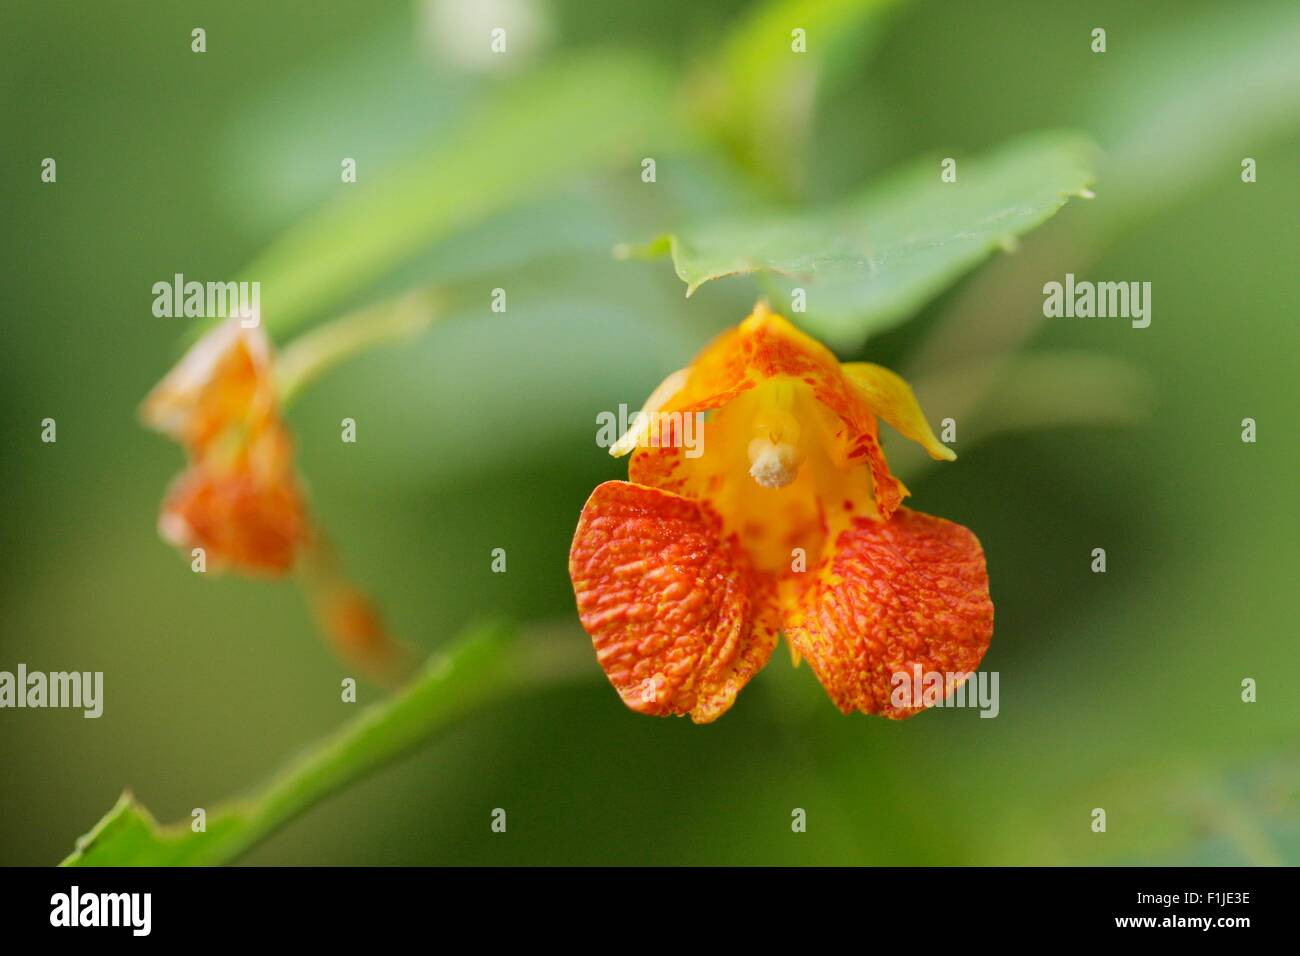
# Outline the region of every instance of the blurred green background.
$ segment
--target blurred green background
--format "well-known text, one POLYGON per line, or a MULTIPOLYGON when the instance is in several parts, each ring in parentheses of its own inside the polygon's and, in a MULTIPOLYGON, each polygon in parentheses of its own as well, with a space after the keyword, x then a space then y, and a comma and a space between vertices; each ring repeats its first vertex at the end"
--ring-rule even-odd
MULTIPOLYGON (((1105 150, 1096 191, 931 302, 912 322, 874 337, 860 355, 914 375, 932 423, 959 409, 958 462, 910 478, 914 506, 972 527, 986 548, 998 625, 984 668, 1001 672, 1001 715, 944 709, 902 723, 838 714, 805 666, 793 671, 783 649, 716 725, 641 718, 624 709, 592 660, 588 679, 498 705, 291 824, 245 858, 252 864, 578 863, 995 864, 1300 862, 1300 702, 1296 610, 1300 509, 1295 507, 1300 185, 1300 23, 1292 3, 1220 11, 1215 3, 898 3, 840 45, 813 97, 775 122, 728 110, 760 143, 700 119, 725 41, 758 20, 746 3, 457 2, 73 3, 7 2, 0 36, 4 273, 0 669, 104 670, 107 707, 98 721, 67 711, 0 711, 0 864, 56 863, 128 786, 165 822, 245 791, 355 711, 338 701, 342 671, 317 638, 299 592, 288 584, 197 574, 155 534, 155 512, 182 454, 135 423, 136 404, 181 352, 189 326, 151 316, 151 284, 179 272, 200 280, 236 277, 289 230, 347 251, 355 237, 311 218, 346 191, 410 170, 541 70, 604 51, 613 89, 622 69, 650 70, 701 125, 676 124, 661 146, 572 169, 497 203, 471 164, 402 199, 446 205, 461 217, 301 318, 303 326, 412 285, 441 287, 452 312, 410 344, 368 352, 312 386, 289 413, 314 511, 397 632, 431 650, 489 612, 581 642, 565 565, 572 529, 590 488, 626 470, 593 445, 596 412, 638 402, 709 337, 746 314, 760 286, 748 277, 711 282, 688 301, 668 262, 615 262, 612 245, 763 200, 827 202, 918 155, 966 156, 1033 129, 1068 126, 1090 133, 1105 150), (1042 320, 1042 285, 1070 271, 1087 278, 1152 282, 1153 322, 1042 320), (1070 350, 1100 357, 1099 374, 1017 376, 1008 354, 1070 350), (969 410, 952 391, 952 368, 995 370, 969 410), (511 25, 508 63, 470 55, 498 20, 511 25), (358 185, 339 183, 341 157, 358 159, 358 185), (658 183, 640 182, 640 156, 657 157, 658 183), (357 419, 358 444, 337 441, 342 417, 357 419), (38 181, 43 157, 58 159, 58 184, 38 181), (491 288, 508 289, 508 313, 488 310, 491 288), (1108 573, 1089 572, 1092 548, 1107 548, 1108 573), (508 810, 508 834, 489 831, 492 808, 508 810), (509 573, 490 573, 494 547, 508 549, 509 573), (58 444, 38 440, 45 416, 58 420, 58 444), (1240 182, 1243 156, 1257 159, 1259 182, 1240 182), (1092 808, 1107 809, 1108 833, 1090 832, 1092 808), (1258 703, 1240 702, 1244 677, 1259 681, 1258 703), (208 53, 189 51, 193 27, 206 28, 208 53), (1240 441, 1243 417, 1258 420, 1258 443, 1240 441), (1095 26, 1108 31, 1106 54, 1088 48, 1095 26), (792 808, 807 810, 807 833, 791 833, 792 808)), ((555 143, 523 141, 502 162, 525 181, 555 143)))

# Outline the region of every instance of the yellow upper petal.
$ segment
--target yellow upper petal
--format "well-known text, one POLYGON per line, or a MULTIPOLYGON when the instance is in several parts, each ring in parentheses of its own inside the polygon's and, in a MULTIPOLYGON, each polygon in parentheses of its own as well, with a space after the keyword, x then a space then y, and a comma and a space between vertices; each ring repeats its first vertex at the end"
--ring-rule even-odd
POLYGON ((841 366, 843 373, 877 414, 905 437, 922 445, 933 459, 955 461, 955 453, 937 439, 926 420, 912 389, 905 380, 890 370, 874 363, 846 363, 841 366))
POLYGON ((610 448, 610 454, 615 457, 625 456, 638 446, 648 444, 653 415, 658 412, 684 388, 689 376, 689 369, 681 369, 666 377, 646 400, 634 422, 628 429, 610 448))

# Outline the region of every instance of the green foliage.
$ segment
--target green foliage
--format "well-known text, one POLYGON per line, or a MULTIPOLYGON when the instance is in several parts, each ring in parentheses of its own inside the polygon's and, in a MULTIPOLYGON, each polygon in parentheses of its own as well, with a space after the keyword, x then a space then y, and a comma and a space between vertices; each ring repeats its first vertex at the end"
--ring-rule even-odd
MULTIPOLYGON (((924 395, 926 407, 944 413, 961 406, 963 395, 975 394, 980 396, 961 433, 962 454, 982 442, 1001 435, 1067 426, 1136 426, 1148 419, 1153 402, 1152 387, 1143 372, 1130 363, 1097 353, 1062 351, 1039 351, 1000 359, 981 359, 951 366, 931 376, 912 380, 918 395, 924 395)), ((917 443, 896 441, 889 446, 891 469, 910 483, 937 465, 917 443)))
MULTIPOLYGON (((505 634, 356 720, 246 798, 208 806, 207 833, 162 823, 126 794, 67 863, 224 863, 301 815, 300 823, 254 853, 257 862, 880 863, 1274 862, 1299 860, 1295 689, 1276 677, 1294 666, 1292 524, 1295 444, 1273 439, 1296 400, 1292 351, 1296 232, 1287 219, 1300 118, 1300 14, 1293 3, 1098 10, 1112 49, 1094 56, 1075 11, 1022 0, 993 15, 977 5, 914 3, 897 19, 873 0, 783 0, 698 18, 681 3, 615 12, 589 0, 558 5, 588 32, 540 52, 540 71, 471 73, 429 59, 407 8, 341 2, 306 20, 276 6, 236 0, 209 13, 221 49, 192 58, 166 18, 143 19, 106 47, 107 19, 33 3, 0 43, 13 70, 40 85, 41 98, 7 104, 14 157, 59 156, 57 187, 18 169, 6 213, 24 264, 8 286, 14 314, 45 317, 13 337, 4 589, 7 659, 113 669, 104 719, 17 713, 0 805, 4 863, 55 860, 87 820, 86 793, 128 781, 170 820, 337 721, 336 671, 317 646, 297 595, 269 583, 199 578, 157 540, 150 522, 177 453, 132 426, 136 399, 162 371, 179 325, 149 321, 143 279, 184 271, 262 280, 267 323, 281 343, 316 321, 435 286, 439 321, 413 341, 350 361, 297 396, 291 418, 313 505, 401 632, 420 638, 500 603, 523 621, 563 615, 586 674, 600 676, 573 618, 563 563, 573 520, 593 482, 624 473, 591 447, 591 411, 637 400, 753 300, 745 282, 722 283, 687 301, 666 269, 635 268, 604 255, 616 239, 660 234, 717 236, 712 272, 758 251, 800 276, 757 269, 774 298, 809 280, 808 326, 851 348, 879 330, 872 357, 900 368, 930 352, 913 382, 933 422, 958 403, 960 465, 917 472, 902 441, 888 447, 923 509, 964 522, 985 542, 1000 617, 987 666, 1003 673, 1006 704, 998 721, 947 711, 896 724, 840 716, 807 670, 775 658, 725 721, 706 729, 627 715, 606 686, 501 705, 522 670, 505 634), (945 143, 979 145, 1067 121, 1102 145, 1097 195, 984 272, 929 322, 901 327, 929 297, 1019 233, 980 214, 1054 212, 1053 190, 1086 184, 1092 150, 1070 135, 1037 139, 1040 161, 997 175, 1012 152, 959 158, 959 183, 938 188, 938 157, 814 213, 797 206, 759 218, 754 236, 724 235, 760 198, 820 196, 945 143), (1152 279, 1161 305, 1152 330, 1040 321, 1043 278, 1086 269, 1105 279, 1152 279), (467 823, 470 814, 521 795, 543 825, 506 843, 467 823), (451 739, 351 795, 350 783, 495 699, 451 739), (867 283, 833 257, 855 238, 890 251, 867 283), (68 537, 50 533, 49 514, 90 542, 113 542, 114 561, 70 561, 68 537), (465 560, 488 541, 511 548, 510 587, 465 560), (342 413, 364 421, 364 443, 340 459, 333 427, 342 413), (28 422, 60 414, 59 449, 34 450, 28 422), (1080 578, 1081 554, 1107 545, 1113 573, 1080 578), (781 819, 789 806, 808 806, 811 831, 794 839, 781 819), (653 50, 653 60, 591 50, 592 40, 653 50), (692 43, 705 55, 678 78, 664 71, 692 43), (509 286, 510 313, 488 315, 486 289, 509 286), (86 462, 104 462, 105 494, 86 494, 86 462), (158 135, 213 116, 212 137, 158 135), (339 184, 338 155, 360 158, 359 182, 339 184), (1109 807, 1112 833, 1091 834, 1086 811, 1109 807), (808 30, 808 53, 790 56, 791 18, 808 30), (1257 416, 1262 442, 1242 446, 1236 423, 1257 416), (1260 703, 1241 703, 1238 681, 1260 676, 1260 703), (708 137, 675 112, 679 101, 699 108, 708 137), (643 155, 660 159, 657 184, 636 177, 643 155), (1260 159, 1260 182, 1240 183, 1243 156, 1260 159), (374 795, 421 812, 375 814, 374 795), (1162 427, 1141 429, 1135 411, 1154 405, 1162 427), (254 258, 262 232, 295 224, 254 258), (960 197, 998 180, 973 209, 960 197), (103 310, 84 322, 87 287, 103 310), (932 335, 956 317, 964 335, 932 335)), ((356 344, 346 319, 282 350, 290 387, 356 344)))
POLYGON ((662 236, 643 246, 621 247, 622 255, 652 257, 671 254, 677 275, 686 283, 688 297, 705 282, 728 275, 768 272, 782 308, 794 287, 807 287, 808 311, 801 322, 833 345, 846 349, 860 345, 867 337, 905 319, 931 296, 997 249, 1014 249, 1016 238, 1048 219, 1072 197, 1082 195, 1093 180, 1094 149, 1084 136, 1069 132, 1044 132, 1016 140, 988 156, 958 163, 957 182, 941 182, 939 161, 925 160, 872 186, 855 198, 812 212, 782 212, 736 221, 700 223, 662 236))
POLYGON ((1223 171, 1240 173, 1239 163, 1300 124, 1300 8, 1296 3, 1259 3, 1215 10, 1210 15, 1181 21, 1145 47, 1141 57, 1108 70, 1094 92, 1091 112, 1098 138, 1107 151, 1104 175, 1108 215, 1113 227, 1139 222, 1223 171))
POLYGON ((193 832, 189 821, 161 827, 129 791, 89 833, 79 839, 65 866, 211 865, 230 861, 278 827, 321 800, 428 739, 485 702, 522 685, 525 679, 511 630, 497 624, 471 632, 448 651, 434 656, 409 686, 395 696, 371 707, 291 764, 253 797, 209 808, 204 832, 193 832))
POLYGON ((786 194, 797 189, 806 173, 806 154, 812 143, 813 102, 848 64, 860 67, 882 30, 886 13, 900 4, 899 0, 770 0, 755 6, 727 36, 720 55, 691 88, 701 113, 735 158, 765 183, 786 194))
POLYGON ((629 55, 594 54, 515 81, 449 138, 411 156, 404 164, 376 180, 359 180, 355 192, 344 195, 298 223, 246 268, 245 276, 263 282, 265 323, 280 335, 325 310, 339 306, 423 248, 514 205, 530 200, 579 173, 623 163, 632 171, 650 143, 663 147, 673 141, 667 121, 672 109, 665 78, 653 64, 629 55))

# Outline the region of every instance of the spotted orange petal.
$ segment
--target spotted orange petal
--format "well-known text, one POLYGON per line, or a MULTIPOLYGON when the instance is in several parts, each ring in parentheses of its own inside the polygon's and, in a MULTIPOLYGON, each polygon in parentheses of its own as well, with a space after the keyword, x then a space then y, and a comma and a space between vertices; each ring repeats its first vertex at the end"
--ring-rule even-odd
MULTIPOLYGON (((228 567, 249 573, 283 574, 293 567, 300 549, 312 536, 303 498, 291 470, 264 475, 257 468, 219 469, 197 462, 184 471, 169 490, 159 518, 159 530, 165 540, 184 551, 201 546, 213 568, 228 567)), ((278 440, 283 436, 267 435, 261 442, 278 440)))
POLYGON ((771 609, 774 605, 734 540, 723 538, 720 519, 706 503, 631 483, 611 481, 597 487, 584 507, 570 552, 570 567, 580 618, 594 645, 600 665, 628 708, 650 715, 689 715, 698 723, 713 721, 730 707, 739 691, 768 660, 777 640, 771 609))
MULTIPOLYGON (((837 539, 834 553, 785 613, 784 628, 787 639, 809 664, 837 706, 846 714, 856 710, 896 718, 910 717, 922 707, 896 707, 891 699, 895 674, 911 674, 917 665, 923 673, 962 674, 976 670, 992 638, 993 612, 983 551, 975 535, 963 526, 902 507, 888 523, 859 519, 837 539)), ((960 682, 944 678, 945 694, 960 682)))
POLYGON ((278 419, 271 363, 270 344, 262 327, 246 329, 234 318, 214 328, 196 343, 152 391, 140 408, 144 423, 178 441, 194 456, 204 456, 212 452, 229 453, 229 442, 224 441, 234 428, 253 433, 278 419))
POLYGON ((293 443, 279 416, 269 342, 262 327, 245 328, 234 318, 214 328, 195 344, 141 404, 143 422, 182 443, 190 463, 168 493, 158 523, 164 539, 183 549, 204 547, 210 566, 277 575, 293 567, 300 548, 310 540, 310 527, 293 463, 293 443))

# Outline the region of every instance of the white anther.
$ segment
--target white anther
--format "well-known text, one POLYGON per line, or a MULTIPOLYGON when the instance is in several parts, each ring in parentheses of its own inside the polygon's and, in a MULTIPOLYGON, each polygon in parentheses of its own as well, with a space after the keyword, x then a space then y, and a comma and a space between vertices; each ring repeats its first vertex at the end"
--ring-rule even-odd
POLYGON ((777 489, 785 487, 792 483, 797 476, 801 459, 797 447, 785 442, 773 442, 767 438, 756 438, 750 442, 748 450, 751 467, 749 473, 759 486, 769 489, 777 489))

